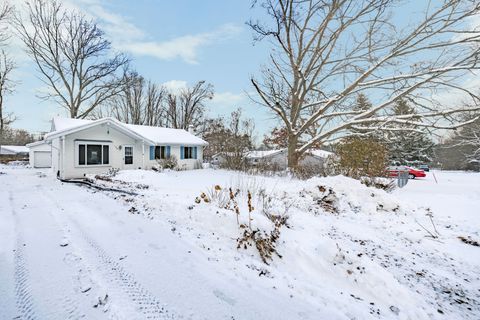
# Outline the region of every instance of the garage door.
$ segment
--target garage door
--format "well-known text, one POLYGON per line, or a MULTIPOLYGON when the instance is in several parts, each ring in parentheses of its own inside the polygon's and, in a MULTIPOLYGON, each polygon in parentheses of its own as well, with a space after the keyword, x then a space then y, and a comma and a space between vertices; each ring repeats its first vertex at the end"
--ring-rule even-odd
POLYGON ((50 168, 51 166, 51 152, 47 151, 35 151, 34 154, 34 167, 37 168, 50 168))

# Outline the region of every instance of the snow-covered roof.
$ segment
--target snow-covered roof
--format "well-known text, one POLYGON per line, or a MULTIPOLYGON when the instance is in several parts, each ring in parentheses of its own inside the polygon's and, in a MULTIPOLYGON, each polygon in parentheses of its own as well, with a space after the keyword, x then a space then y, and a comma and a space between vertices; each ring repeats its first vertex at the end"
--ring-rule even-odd
POLYGON ((41 141, 37 141, 32 143, 27 144, 26 147, 29 148, 44 144, 46 144, 48 143, 44 140, 39 140, 41 141))
MULTIPOLYGON (((250 151, 246 153, 246 157, 252 159, 268 158, 286 151, 286 149, 278 149, 276 150, 250 151)), ((333 153, 331 152, 319 149, 312 149, 307 152, 307 153, 320 158, 326 158, 331 155, 333 155, 333 153)))
POLYGON ((72 118, 54 117, 52 121, 53 121, 52 131, 61 131, 78 127, 82 125, 89 124, 93 122, 93 120, 77 119, 72 118))
POLYGON ((332 155, 333 155, 333 153, 325 150, 317 149, 313 149, 308 152, 314 156, 322 158, 326 158, 332 155))
POLYGON ((28 153, 29 151, 29 149, 25 146, 21 146, 5 145, 1 145, 0 148, 0 154, 9 154, 28 153))
POLYGON ((207 145, 207 142, 200 138, 192 134, 185 130, 159 127, 147 126, 140 125, 124 124, 128 128, 142 136, 146 137, 146 138, 159 144, 182 144, 203 145, 207 145))
POLYGON ((112 118, 105 118, 97 120, 91 120, 64 118, 57 117, 53 119, 53 127, 55 131, 48 133, 45 137, 46 140, 62 135, 66 135, 74 132, 92 127, 103 123, 107 123, 113 125, 123 132, 145 140, 150 143, 155 144, 175 144, 198 145, 207 145, 208 143, 202 139, 190 133, 185 130, 150 126, 126 124, 112 118))
POLYGON ((286 149, 281 149, 279 150, 265 150, 261 151, 257 150, 247 152, 246 155, 247 158, 255 159, 256 158, 261 158, 270 157, 283 152, 286 149))

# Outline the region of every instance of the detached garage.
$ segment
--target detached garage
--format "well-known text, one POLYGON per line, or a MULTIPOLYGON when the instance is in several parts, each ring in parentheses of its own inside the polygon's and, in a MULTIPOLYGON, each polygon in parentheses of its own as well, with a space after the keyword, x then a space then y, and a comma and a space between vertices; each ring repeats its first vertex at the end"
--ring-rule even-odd
POLYGON ((29 149, 29 158, 30 166, 37 168, 50 168, 52 163, 52 159, 51 146, 44 141, 40 141, 26 145, 29 149))

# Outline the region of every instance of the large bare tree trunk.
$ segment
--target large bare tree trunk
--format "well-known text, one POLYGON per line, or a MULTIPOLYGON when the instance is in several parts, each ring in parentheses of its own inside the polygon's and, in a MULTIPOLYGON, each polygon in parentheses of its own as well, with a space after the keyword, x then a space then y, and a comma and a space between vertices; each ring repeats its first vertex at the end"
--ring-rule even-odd
POLYGON ((295 135, 291 135, 288 137, 287 158, 287 162, 288 168, 289 168, 295 171, 298 167, 300 154, 297 150, 298 140, 295 135))

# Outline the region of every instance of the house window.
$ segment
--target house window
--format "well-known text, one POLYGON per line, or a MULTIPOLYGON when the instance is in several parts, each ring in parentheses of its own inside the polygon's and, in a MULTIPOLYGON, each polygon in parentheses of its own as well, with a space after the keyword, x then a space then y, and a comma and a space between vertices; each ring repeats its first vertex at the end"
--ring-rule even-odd
POLYGON ((79 147, 79 165, 85 165, 85 146, 84 144, 80 144, 79 147))
POLYGON ((165 159, 167 158, 166 147, 164 146, 156 146, 155 149, 155 159, 165 159))
POLYGON ((125 154, 124 161, 126 165, 134 164, 133 163, 133 147, 131 146, 125 146, 124 150, 125 154))
POLYGON ((195 159, 194 151, 194 147, 184 147, 184 159, 195 159))
POLYGON ((78 165, 109 165, 109 146, 100 144, 78 144, 78 165))

